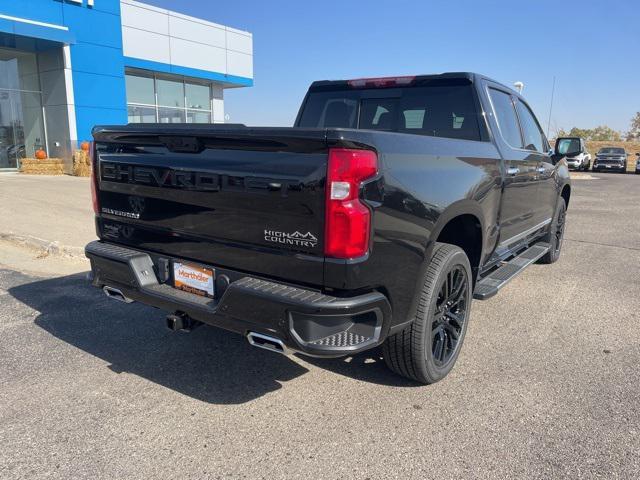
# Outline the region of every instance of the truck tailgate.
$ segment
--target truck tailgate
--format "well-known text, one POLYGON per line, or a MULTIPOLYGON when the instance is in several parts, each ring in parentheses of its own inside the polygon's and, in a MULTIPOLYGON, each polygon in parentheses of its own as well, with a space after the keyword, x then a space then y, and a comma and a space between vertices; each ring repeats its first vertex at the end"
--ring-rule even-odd
POLYGON ((323 280, 323 242, 327 153, 324 131, 268 128, 260 129, 154 125, 152 131, 150 126, 104 127, 94 131, 99 211, 97 225, 100 237, 104 240, 209 265, 235 269, 306 284, 320 286, 323 280))

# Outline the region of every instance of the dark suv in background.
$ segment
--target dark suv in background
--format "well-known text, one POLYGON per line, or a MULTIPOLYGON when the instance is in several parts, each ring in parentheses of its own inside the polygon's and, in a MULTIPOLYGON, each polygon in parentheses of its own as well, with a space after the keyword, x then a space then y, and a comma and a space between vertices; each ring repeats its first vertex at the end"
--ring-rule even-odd
POLYGON ((626 152, 624 148, 618 147, 604 147, 599 150, 596 155, 592 170, 597 172, 602 171, 616 171, 621 173, 625 173, 627 169, 628 154, 626 152))

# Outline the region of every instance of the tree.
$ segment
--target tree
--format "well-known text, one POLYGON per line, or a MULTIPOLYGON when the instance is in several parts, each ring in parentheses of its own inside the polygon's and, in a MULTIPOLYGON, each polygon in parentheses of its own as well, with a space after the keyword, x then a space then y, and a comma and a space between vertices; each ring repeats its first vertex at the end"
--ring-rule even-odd
POLYGON ((586 129, 580 129, 576 127, 573 127, 570 131, 568 136, 576 137, 580 137, 584 139, 585 140, 591 140, 592 130, 586 129))
POLYGON ((591 131, 591 137, 587 140, 596 141, 621 141, 622 139, 620 133, 614 130, 607 126, 602 125, 595 128, 591 131))
POLYGON ((631 125, 629 130, 626 135, 626 141, 640 141, 640 112, 637 112, 635 116, 631 121, 631 125))
POLYGON ((581 129, 574 126, 566 136, 576 137, 580 137, 587 141, 621 141, 622 139, 620 133, 605 125, 595 127, 594 129, 581 129))

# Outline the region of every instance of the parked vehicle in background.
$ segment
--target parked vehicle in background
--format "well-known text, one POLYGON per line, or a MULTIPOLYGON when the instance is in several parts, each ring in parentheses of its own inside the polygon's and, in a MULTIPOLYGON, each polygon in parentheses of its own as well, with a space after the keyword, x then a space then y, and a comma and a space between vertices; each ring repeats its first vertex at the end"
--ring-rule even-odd
POLYGON ((167 324, 172 330, 188 330, 204 322, 244 335, 251 345, 280 353, 297 352, 324 358, 351 355, 381 345, 386 363, 394 372, 422 383, 434 383, 448 374, 457 360, 467 329, 472 298, 487 299, 533 262, 554 263, 560 255, 571 188, 565 155, 576 155, 570 145, 564 153, 553 153, 532 111, 520 94, 486 77, 470 73, 314 82, 305 98, 294 128, 257 128, 240 125, 171 125, 159 124, 95 127, 92 192, 98 240, 85 247, 91 262, 93 284, 112 298, 128 303, 136 300, 168 311, 167 324))
POLYGON ((635 172, 636 174, 640 174, 640 153, 636 153, 637 158, 636 161, 635 172))
POLYGON ((593 171, 597 172, 602 171, 616 171, 621 173, 625 173, 627 169, 628 155, 624 148, 616 147, 603 147, 597 153, 593 165, 593 171))
POLYGON ((585 171, 590 169, 592 158, 586 147, 585 141, 579 137, 560 137, 556 140, 556 144, 558 147, 558 152, 563 153, 569 151, 577 151, 577 155, 567 156, 566 159, 568 167, 573 170, 580 170, 585 171))

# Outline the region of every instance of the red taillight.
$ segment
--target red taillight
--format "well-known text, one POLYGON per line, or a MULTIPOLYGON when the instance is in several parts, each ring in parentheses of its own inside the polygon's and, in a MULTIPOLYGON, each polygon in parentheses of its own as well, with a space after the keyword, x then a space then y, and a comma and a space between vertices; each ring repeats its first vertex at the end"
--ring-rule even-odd
POLYGON ((360 185, 363 181, 376 175, 377 171, 377 156, 375 152, 367 150, 334 148, 329 150, 326 199, 325 256, 336 258, 356 258, 364 255, 368 252, 371 224, 371 213, 369 209, 359 198, 360 185))
POLYGON ((348 85, 354 88, 385 88, 405 86, 412 84, 415 80, 415 76, 402 76, 400 77, 392 77, 370 78, 366 78, 350 80, 348 81, 348 85))
POLYGON ((91 192, 93 209, 95 214, 99 214, 98 184, 98 174, 97 169, 98 169, 95 152, 94 151, 94 143, 90 142, 89 152, 91 168, 91 192))

